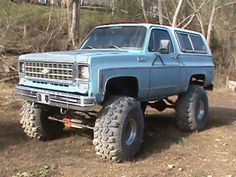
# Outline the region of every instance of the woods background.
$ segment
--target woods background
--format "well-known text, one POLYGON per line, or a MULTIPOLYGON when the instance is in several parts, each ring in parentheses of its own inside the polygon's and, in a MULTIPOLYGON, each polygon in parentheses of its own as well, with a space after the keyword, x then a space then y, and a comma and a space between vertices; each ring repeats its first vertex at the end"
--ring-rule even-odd
POLYGON ((236 80, 236 0, 128 0, 71 0, 44 1, 22 0, 9 1, 0 0, 0 82, 17 81, 17 57, 21 54, 33 52, 42 52, 60 50, 69 50, 78 48, 82 40, 91 29, 95 26, 101 24, 121 22, 147 22, 179 27, 198 31, 204 34, 213 52, 214 57, 217 70, 215 83, 217 87, 221 87, 225 85, 227 79, 236 80))

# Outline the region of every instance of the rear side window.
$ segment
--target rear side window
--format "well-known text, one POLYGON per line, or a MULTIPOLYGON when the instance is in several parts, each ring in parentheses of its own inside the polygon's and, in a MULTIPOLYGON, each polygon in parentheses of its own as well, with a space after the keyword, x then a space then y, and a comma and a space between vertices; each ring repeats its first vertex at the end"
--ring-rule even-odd
POLYGON ((185 32, 176 32, 181 49, 183 52, 194 53, 206 53, 206 47, 201 36, 200 35, 184 33, 185 32))
POLYGON ((204 51, 205 53, 206 49, 205 44, 204 43, 201 37, 202 36, 194 35, 190 35, 191 40, 194 48, 194 50, 199 51, 204 51))
POLYGON ((193 51, 193 49, 191 43, 187 34, 181 33, 177 33, 180 44, 182 50, 187 51, 193 51))

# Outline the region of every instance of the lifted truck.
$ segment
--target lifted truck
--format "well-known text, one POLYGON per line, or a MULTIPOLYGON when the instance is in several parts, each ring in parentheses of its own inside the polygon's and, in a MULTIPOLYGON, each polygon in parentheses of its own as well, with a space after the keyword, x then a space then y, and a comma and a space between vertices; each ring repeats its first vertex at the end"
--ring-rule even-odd
POLYGON ((151 24, 112 24, 97 27, 90 32, 79 50, 73 51, 40 53, 23 55, 19 56, 19 72, 20 78, 16 93, 26 100, 21 113, 22 117, 21 121, 22 127, 29 137, 44 140, 51 138, 63 132, 64 127, 85 128, 93 129, 94 133, 93 143, 97 154, 103 158, 118 162, 129 160, 137 153, 143 140, 144 120, 144 114, 147 104, 162 112, 166 108, 174 108, 176 112, 176 124, 181 130, 192 131, 200 131, 206 127, 208 120, 208 98, 205 90, 213 90, 214 65, 211 52, 203 35, 197 32, 170 27, 151 24), (177 102, 170 101, 169 96, 178 96, 177 102))

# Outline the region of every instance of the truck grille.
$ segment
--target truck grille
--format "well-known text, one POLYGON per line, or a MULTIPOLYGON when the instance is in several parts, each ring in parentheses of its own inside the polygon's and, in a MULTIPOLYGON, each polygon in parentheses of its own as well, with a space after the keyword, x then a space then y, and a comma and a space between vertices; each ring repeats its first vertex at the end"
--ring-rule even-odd
POLYGON ((73 79, 73 64, 67 63, 53 63, 35 62, 25 62, 25 74, 27 77, 43 79, 57 80, 64 81, 72 81, 73 79))

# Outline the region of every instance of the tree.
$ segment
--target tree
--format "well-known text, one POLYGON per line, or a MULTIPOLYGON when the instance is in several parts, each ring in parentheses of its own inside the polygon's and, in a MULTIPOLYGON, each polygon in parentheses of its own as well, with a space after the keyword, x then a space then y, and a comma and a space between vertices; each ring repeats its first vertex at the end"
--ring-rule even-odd
POLYGON ((159 20, 159 24, 162 25, 163 25, 163 20, 162 7, 162 0, 158 0, 158 8, 159 20))
POLYGON ((216 6, 217 0, 213 0, 213 3, 210 17, 208 25, 207 36, 207 41, 209 45, 210 43, 212 30, 213 26, 215 13, 216 9, 216 6))
POLYGON ((79 31, 80 13, 80 0, 68 0, 67 8, 68 18, 68 41, 70 45, 75 46, 75 45, 78 40, 79 31))
MULTIPOLYGON (((196 8, 196 4, 194 0, 190 0, 192 1, 192 6, 190 2, 189 5, 195 10, 197 19, 200 25, 201 31, 206 37, 208 44, 212 43, 211 42, 211 38, 214 25, 214 21, 217 11, 227 6, 234 5, 236 4, 236 1, 228 2, 223 2, 223 4, 221 5, 217 5, 219 1, 217 0, 213 0, 211 6, 210 14, 209 15, 209 20, 206 15, 203 17, 201 12, 200 11, 201 7, 205 6, 204 5, 204 2, 200 5, 198 9, 196 8), (205 25, 203 20, 204 18, 206 22, 207 20, 207 22, 205 25), (207 29, 205 30, 204 26, 207 26, 207 29)), ((208 0, 205 0, 205 4, 206 4, 211 1, 208 0)))
POLYGON ((144 17, 146 23, 147 21, 148 23, 148 20, 147 13, 146 13, 144 0, 141 0, 141 4, 144 17))
POLYGON ((180 12, 180 10, 182 6, 184 0, 179 0, 178 4, 173 17, 172 26, 177 26, 177 22, 178 16, 180 12))

